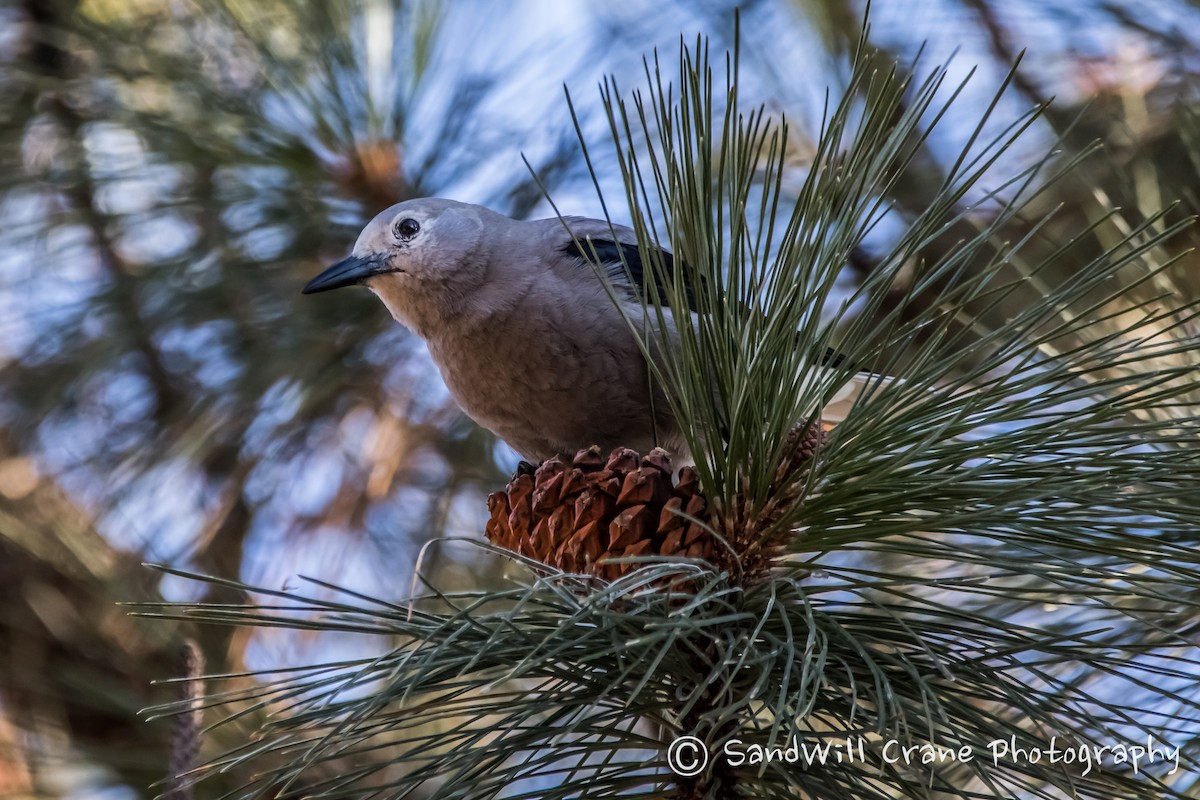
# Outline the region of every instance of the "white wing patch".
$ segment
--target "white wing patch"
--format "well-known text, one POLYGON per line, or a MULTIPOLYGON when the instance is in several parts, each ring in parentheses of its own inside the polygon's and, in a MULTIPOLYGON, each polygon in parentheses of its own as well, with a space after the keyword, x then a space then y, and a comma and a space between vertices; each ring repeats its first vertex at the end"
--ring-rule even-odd
POLYGON ((869 392, 873 394, 896 379, 867 372, 862 372, 855 375, 838 389, 827 401, 820 414, 822 422, 831 426, 843 421, 849 413, 851 408, 869 392))

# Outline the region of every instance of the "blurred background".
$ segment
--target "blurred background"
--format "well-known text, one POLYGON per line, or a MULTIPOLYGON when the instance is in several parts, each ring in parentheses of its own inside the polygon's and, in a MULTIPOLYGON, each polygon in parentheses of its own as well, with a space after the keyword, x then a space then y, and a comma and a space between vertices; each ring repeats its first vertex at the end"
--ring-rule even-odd
MULTIPOLYGON (((732 44, 734 2, 462 2, 361 0, 0 0, 0 798, 141 798, 166 774, 171 723, 139 719, 138 709, 172 699, 175 689, 150 683, 178 673, 175 654, 184 635, 198 639, 211 672, 231 672, 299 664, 362 645, 323 636, 188 626, 133 617, 115 603, 156 599, 238 601, 240 596, 149 571, 147 560, 264 586, 288 586, 303 574, 389 600, 407 595, 419 559, 445 586, 489 581, 488 567, 461 547, 422 545, 438 536, 482 537, 486 493, 501 487, 518 458, 457 412, 420 342, 397 325, 365 290, 301 297, 299 288, 326 264, 344 256, 364 222, 394 201, 431 194, 480 203, 516 217, 550 216, 542 185, 565 214, 601 215, 562 89, 569 89, 615 219, 622 191, 595 85, 610 72, 628 90, 644 80, 642 57, 657 50, 672 68, 680 37, 709 36, 715 51, 732 44)), ((1128 3, 1097 0, 875 0, 868 38, 887 58, 953 60, 952 76, 977 75, 931 138, 861 263, 847 265, 846 284, 852 286, 931 193, 1021 51, 1027 50, 996 120, 1047 102, 1050 110, 995 168, 997 183, 1056 146, 1067 159, 1098 139, 1106 148, 1039 203, 1063 205, 1060 236, 1114 202, 1134 221, 1179 200, 1178 216, 1196 212, 1200 9, 1186 0, 1128 3)), ((793 121, 796 174, 802 174, 828 90, 839 93, 865 8, 853 0, 745 0, 742 4, 742 95, 793 121)), ((1184 259, 1170 291, 1200 292, 1194 261, 1184 259)), ((255 719, 216 732, 212 752, 244 738, 255 719)))

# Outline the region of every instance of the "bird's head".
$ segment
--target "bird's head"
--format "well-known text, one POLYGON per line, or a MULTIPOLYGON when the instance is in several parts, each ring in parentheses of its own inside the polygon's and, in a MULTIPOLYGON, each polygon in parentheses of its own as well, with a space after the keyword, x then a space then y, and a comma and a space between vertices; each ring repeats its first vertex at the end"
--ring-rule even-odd
POLYGON ((420 331, 424 316, 449 312, 447 304, 469 293, 483 278, 486 266, 478 256, 486 215, 500 217, 482 207, 439 198, 421 198, 396 204, 378 214, 360 233, 350 256, 329 267, 314 278, 301 290, 305 295, 353 285, 364 285, 379 296, 399 321, 420 331))

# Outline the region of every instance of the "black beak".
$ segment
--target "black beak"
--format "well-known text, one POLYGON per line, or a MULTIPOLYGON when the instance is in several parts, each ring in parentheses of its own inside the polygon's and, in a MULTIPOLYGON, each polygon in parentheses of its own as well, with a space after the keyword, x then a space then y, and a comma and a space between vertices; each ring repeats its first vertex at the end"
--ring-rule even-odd
POLYGON ((381 262, 376 256, 362 257, 350 256, 327 268, 305 285, 302 290, 302 294, 311 294, 358 284, 372 275, 385 270, 380 270, 381 262))

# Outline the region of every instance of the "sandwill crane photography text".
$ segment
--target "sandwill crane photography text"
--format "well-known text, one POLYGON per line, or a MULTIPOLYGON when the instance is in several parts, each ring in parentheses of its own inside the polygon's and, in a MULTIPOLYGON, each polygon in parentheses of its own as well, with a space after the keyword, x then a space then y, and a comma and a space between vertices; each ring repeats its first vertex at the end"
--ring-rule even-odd
MULTIPOLYGON (((956 746, 934 743, 905 743, 895 739, 872 739, 856 736, 820 741, 803 741, 794 735, 784 747, 771 747, 734 738, 726 742, 714 755, 731 767, 753 766, 766 763, 783 763, 809 767, 831 764, 866 763, 913 766, 930 766, 955 762, 969 762, 981 757, 996 766, 1007 764, 1050 764, 1076 770, 1081 777, 1104 768, 1133 771, 1137 775, 1149 765, 1170 763, 1167 774, 1174 774, 1180 766, 1180 749, 1147 737, 1145 745, 1121 742, 1104 745, 1084 743, 1055 736, 1043 747, 1020 745, 1014 737, 993 739, 981 745, 964 744, 956 746)), ((702 739, 694 736, 681 736, 672 743, 667 755, 669 767, 679 775, 698 775, 707 765, 711 754, 702 739)))

